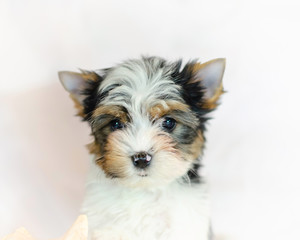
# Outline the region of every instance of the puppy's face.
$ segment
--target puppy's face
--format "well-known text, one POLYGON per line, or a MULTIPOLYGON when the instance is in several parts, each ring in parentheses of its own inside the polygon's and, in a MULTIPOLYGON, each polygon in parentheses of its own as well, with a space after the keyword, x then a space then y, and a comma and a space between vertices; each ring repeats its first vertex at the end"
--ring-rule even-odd
POLYGON ((181 68, 181 62, 169 63, 162 59, 154 57, 128 61, 113 68, 107 69, 101 73, 91 72, 74 73, 68 72, 60 72, 60 78, 66 90, 70 92, 78 110, 78 114, 88 121, 91 127, 94 138, 94 142, 89 146, 90 152, 96 155, 96 164, 103 170, 107 177, 126 185, 134 187, 147 187, 164 185, 176 180, 184 179, 189 182, 191 178, 197 180, 197 170, 204 142, 203 133, 205 129, 206 114, 215 108, 219 97, 223 91, 221 79, 223 75, 225 64, 224 59, 218 59, 202 64, 193 61, 181 68))

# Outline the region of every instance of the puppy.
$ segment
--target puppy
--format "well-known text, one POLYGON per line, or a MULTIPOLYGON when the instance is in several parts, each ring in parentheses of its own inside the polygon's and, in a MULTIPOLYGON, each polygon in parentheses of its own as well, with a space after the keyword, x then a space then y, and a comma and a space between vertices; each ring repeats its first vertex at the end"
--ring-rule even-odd
POLYGON ((206 185, 198 174, 205 139, 204 134, 209 113, 217 107, 219 98, 223 92, 222 79, 225 67, 225 59, 215 59, 202 64, 196 61, 192 61, 183 66, 182 61, 170 62, 158 57, 142 57, 141 59, 129 60, 111 68, 99 71, 59 72, 60 81, 75 103, 79 116, 89 123, 94 140, 88 147, 92 157, 86 188, 86 195, 81 211, 89 217, 89 238, 99 240, 175 240, 179 239, 200 240, 211 239, 210 224, 209 202, 206 185))

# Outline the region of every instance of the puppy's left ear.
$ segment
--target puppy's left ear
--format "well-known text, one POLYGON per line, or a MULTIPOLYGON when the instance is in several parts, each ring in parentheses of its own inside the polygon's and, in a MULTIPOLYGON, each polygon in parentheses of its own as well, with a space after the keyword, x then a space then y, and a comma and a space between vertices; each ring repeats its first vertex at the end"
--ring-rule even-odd
POLYGON ((192 82, 198 82, 203 89, 203 98, 201 103, 201 107, 210 110, 212 110, 217 107, 217 103, 220 96, 224 91, 223 90, 222 78, 224 73, 226 60, 223 58, 217 58, 219 59, 214 59, 203 64, 197 63, 192 66, 192 70, 193 76, 192 82))
POLYGON ((71 98, 74 102, 79 116, 85 117, 84 110, 84 100, 89 96, 90 92, 98 86, 100 81, 100 76, 95 73, 96 72, 83 71, 80 73, 73 72, 67 71, 62 71, 58 73, 60 81, 65 89, 65 90, 69 92, 71 98))

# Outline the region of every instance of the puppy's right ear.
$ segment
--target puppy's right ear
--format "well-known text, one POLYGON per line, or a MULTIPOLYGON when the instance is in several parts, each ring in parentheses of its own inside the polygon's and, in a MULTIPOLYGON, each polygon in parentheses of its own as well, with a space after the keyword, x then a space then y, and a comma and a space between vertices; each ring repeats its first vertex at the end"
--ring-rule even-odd
POLYGON ((94 89, 99 86, 100 78, 95 72, 82 71, 81 73, 72 72, 68 71, 62 71, 58 73, 60 81, 65 89, 65 90, 69 92, 71 97, 75 104, 75 107, 78 111, 78 115, 84 117, 85 117, 84 104, 84 100, 88 97, 89 93, 90 92, 94 89))

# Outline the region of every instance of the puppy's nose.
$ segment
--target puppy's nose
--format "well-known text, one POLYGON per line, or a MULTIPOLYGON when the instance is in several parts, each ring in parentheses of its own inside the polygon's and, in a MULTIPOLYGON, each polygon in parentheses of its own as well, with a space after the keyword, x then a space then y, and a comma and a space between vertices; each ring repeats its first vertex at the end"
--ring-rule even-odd
POLYGON ((135 167, 136 166, 138 168, 142 168, 142 169, 147 167, 150 164, 152 157, 151 155, 145 152, 142 152, 138 153, 132 156, 132 160, 135 167))

